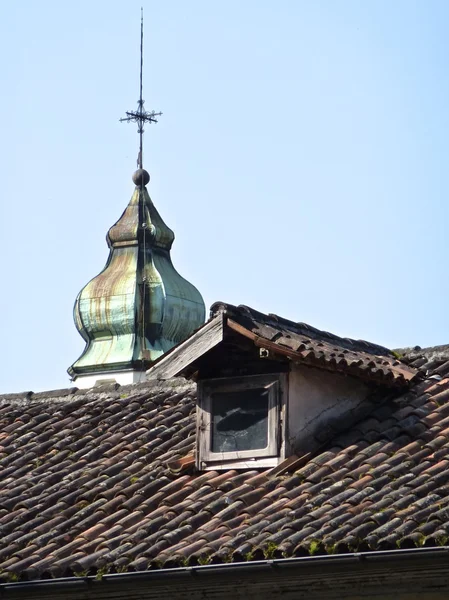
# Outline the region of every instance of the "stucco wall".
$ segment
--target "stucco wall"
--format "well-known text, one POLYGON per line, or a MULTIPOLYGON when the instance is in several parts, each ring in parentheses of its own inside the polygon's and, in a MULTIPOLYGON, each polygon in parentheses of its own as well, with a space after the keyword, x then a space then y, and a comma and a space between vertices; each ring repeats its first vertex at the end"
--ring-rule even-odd
POLYGON ((349 419, 352 410, 365 400, 369 392, 367 385, 353 378, 308 367, 300 366, 294 366, 289 376, 289 383, 287 417, 287 454, 297 452, 309 452, 318 446, 320 442, 316 438, 316 433, 333 423, 344 424, 345 414, 349 419))

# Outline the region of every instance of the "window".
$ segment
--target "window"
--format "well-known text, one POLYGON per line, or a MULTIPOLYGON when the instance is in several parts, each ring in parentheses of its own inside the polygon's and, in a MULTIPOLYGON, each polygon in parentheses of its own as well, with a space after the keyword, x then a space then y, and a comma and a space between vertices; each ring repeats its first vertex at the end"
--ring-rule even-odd
POLYGON ((279 452, 279 419, 281 403, 281 379, 279 375, 257 375, 237 378, 224 378, 200 381, 199 389, 198 459, 201 466, 205 463, 254 459, 265 457, 276 457, 279 452))

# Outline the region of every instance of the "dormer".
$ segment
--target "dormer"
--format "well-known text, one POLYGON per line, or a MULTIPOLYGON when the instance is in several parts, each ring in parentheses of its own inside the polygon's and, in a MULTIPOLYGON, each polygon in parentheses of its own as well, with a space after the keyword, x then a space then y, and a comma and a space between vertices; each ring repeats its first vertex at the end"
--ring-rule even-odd
POLYGON ((210 321, 155 363, 147 372, 147 377, 161 379, 181 376, 198 381, 196 462, 199 469, 252 468, 276 467, 286 459, 306 455, 317 450, 335 434, 351 426, 371 409, 376 399, 390 389, 395 392, 405 388, 417 374, 416 370, 402 363, 387 348, 366 342, 339 337, 302 323, 295 323, 274 315, 266 315, 248 307, 216 303, 211 308, 210 321))

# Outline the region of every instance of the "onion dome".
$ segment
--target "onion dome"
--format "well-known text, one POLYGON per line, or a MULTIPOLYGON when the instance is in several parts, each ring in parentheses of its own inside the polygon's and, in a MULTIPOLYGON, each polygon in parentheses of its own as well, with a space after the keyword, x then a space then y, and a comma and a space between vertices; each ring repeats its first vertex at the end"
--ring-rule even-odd
MULTIPOLYGON (((109 378, 119 380, 113 376, 121 372, 143 374, 153 361, 185 339, 205 321, 205 303, 196 288, 177 273, 170 258, 170 251, 174 238, 174 233, 163 221, 150 198, 146 186, 151 178, 145 169, 138 169, 132 177, 136 186, 130 202, 120 218, 110 229, 107 235, 107 242, 110 249, 108 260, 102 272, 91 280, 78 294, 74 307, 75 325, 86 343, 83 353, 68 371, 79 387, 83 387, 81 379, 86 378, 90 386, 99 379, 109 378)), ((139 381, 135 376, 119 382, 139 381)))

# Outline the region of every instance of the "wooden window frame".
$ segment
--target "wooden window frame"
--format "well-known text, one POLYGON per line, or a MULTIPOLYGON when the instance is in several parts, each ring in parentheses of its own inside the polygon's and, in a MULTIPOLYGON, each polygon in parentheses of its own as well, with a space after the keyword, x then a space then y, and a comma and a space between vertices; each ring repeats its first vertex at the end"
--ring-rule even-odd
POLYGON ((199 381, 198 386, 198 423, 197 432, 198 466, 201 467, 213 464, 231 461, 245 461, 280 456, 281 426, 280 420, 283 404, 284 382, 283 374, 269 374, 267 375, 254 375, 238 377, 221 378, 199 381), (212 394, 219 393, 245 391, 258 388, 264 388, 268 390, 268 420, 267 445, 264 449, 247 450, 235 452, 212 452, 211 447, 212 429, 209 425, 212 420, 212 394))

